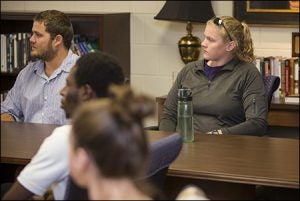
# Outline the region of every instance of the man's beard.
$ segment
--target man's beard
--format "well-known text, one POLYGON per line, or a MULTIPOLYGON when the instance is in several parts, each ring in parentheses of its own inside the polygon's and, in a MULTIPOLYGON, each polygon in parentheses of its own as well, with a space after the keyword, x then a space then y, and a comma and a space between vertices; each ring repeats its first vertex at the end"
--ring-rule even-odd
POLYGON ((35 55, 30 54, 32 55, 31 56, 35 59, 40 59, 44 61, 50 61, 57 55, 57 51, 53 49, 50 42, 49 41, 47 48, 47 49, 42 52, 35 55))

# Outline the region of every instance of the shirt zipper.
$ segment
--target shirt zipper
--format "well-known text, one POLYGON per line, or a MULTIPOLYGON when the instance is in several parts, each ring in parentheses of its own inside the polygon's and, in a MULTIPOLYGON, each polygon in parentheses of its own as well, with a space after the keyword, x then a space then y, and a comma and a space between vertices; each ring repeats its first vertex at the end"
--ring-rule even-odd
POLYGON ((256 99, 254 98, 252 99, 253 109, 253 113, 256 117, 256 99))

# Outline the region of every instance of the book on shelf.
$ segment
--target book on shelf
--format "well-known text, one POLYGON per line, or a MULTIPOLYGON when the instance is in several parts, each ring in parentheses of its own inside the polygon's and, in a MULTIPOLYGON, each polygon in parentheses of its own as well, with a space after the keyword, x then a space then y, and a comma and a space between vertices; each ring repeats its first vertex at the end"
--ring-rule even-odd
POLYGON ((6 90, 2 91, 0 94, 0 99, 2 103, 5 99, 8 93, 8 91, 6 90))
POLYGON ((299 94, 299 58, 297 58, 296 60, 295 58, 294 67, 294 92, 295 94, 299 94))
POLYGON ((1 34, 1 72, 7 72, 7 47, 6 49, 7 45, 6 44, 7 38, 5 34, 1 34))
POLYGON ((289 75, 290 75, 289 78, 289 94, 294 94, 294 83, 295 79, 294 81, 295 69, 295 61, 297 61, 297 58, 290 58, 290 64, 289 68, 290 66, 289 72, 290 70, 289 75))
POLYGON ((264 70, 265 76, 267 76, 271 75, 270 59, 269 57, 268 57, 264 58, 264 62, 263 60, 264 64, 264 70))
POLYGON ((75 53, 79 55, 83 55, 88 53, 89 52, 94 52, 98 50, 99 50, 99 48, 97 44, 98 43, 97 40, 91 37, 88 37, 84 35, 75 34, 74 37, 72 48, 75 53))
POLYGON ((299 95, 291 95, 289 96, 285 96, 285 103, 299 103, 299 95))
POLYGON ((288 96, 290 91, 289 92, 290 84, 290 59, 286 59, 284 63, 285 69, 285 79, 284 77, 285 81, 285 92, 286 96, 288 96))
POLYGON ((18 72, 27 65, 28 61, 31 60, 30 53, 30 43, 29 39, 31 34, 27 33, 19 32, 20 33, 15 33, 1 34, 1 72, 7 73, 18 72))

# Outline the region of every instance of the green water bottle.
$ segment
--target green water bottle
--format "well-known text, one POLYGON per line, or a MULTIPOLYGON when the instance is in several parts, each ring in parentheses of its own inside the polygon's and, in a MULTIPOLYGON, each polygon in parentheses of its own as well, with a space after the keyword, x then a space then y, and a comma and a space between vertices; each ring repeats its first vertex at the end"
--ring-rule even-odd
POLYGON ((182 88, 178 89, 178 98, 177 117, 178 127, 178 131, 182 136, 183 138, 183 142, 187 142, 187 143, 195 141, 194 140, 194 136, 193 117, 193 110, 192 97, 192 93, 191 89, 185 88, 182 88))

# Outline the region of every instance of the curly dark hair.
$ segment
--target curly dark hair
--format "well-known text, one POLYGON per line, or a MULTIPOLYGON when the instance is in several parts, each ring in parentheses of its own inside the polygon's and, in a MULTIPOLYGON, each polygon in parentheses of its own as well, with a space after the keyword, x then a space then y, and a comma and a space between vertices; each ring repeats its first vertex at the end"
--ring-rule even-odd
POLYGON ((94 53, 89 53, 82 56, 78 59, 75 65, 76 70, 75 73, 75 80, 77 87, 84 86, 82 85, 88 84, 93 90, 96 94, 97 97, 108 97, 108 89, 110 84, 124 84, 124 74, 121 67, 118 62, 113 56, 103 52, 92 52, 94 53))

